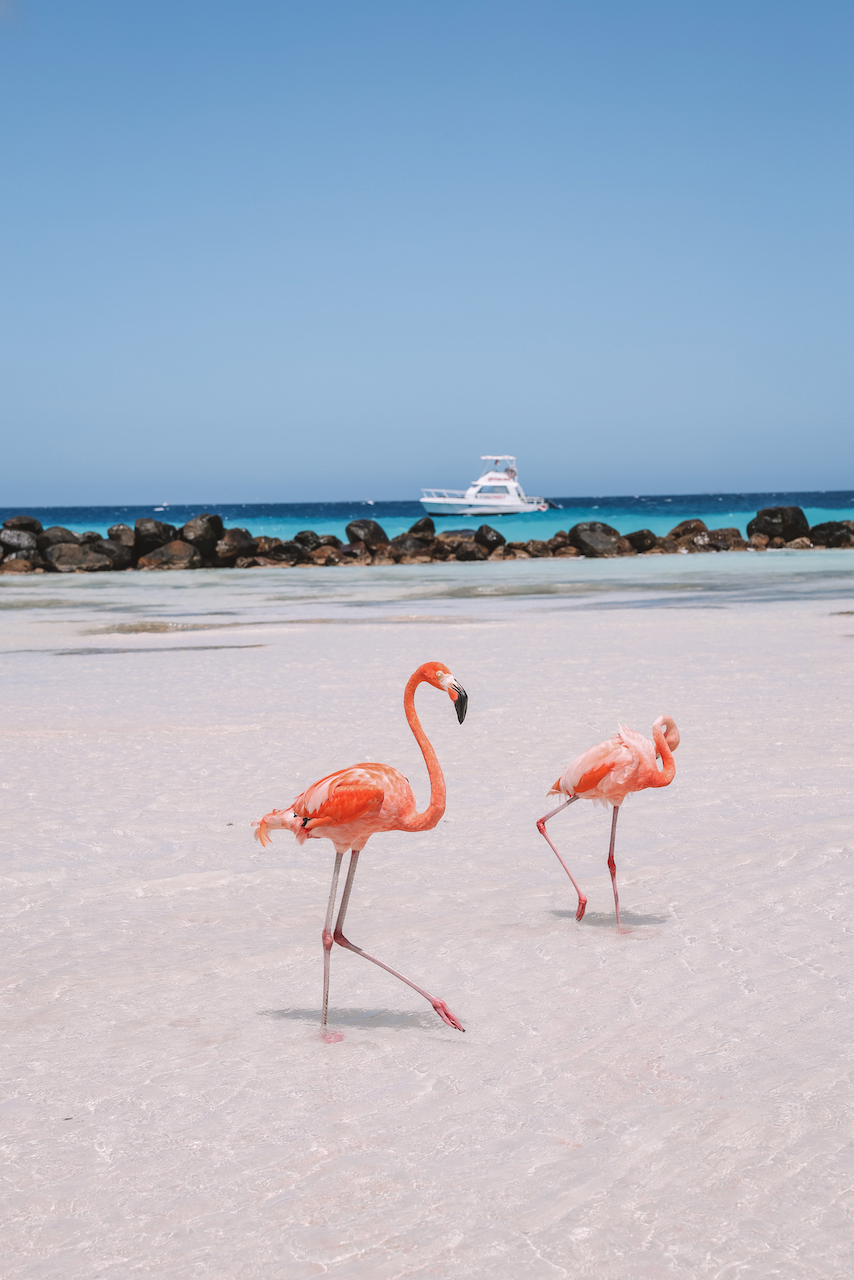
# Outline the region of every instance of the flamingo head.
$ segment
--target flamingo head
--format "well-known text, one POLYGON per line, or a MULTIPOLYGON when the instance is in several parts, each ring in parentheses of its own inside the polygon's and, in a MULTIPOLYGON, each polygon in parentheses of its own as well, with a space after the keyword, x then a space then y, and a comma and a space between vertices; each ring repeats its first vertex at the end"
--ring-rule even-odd
POLYGON ((679 731, 672 717, 663 715, 655 720, 653 727, 653 734, 657 728, 661 732, 664 739, 671 752, 676 750, 680 742, 680 736, 679 731))
POLYGON ((447 693, 454 705, 459 723, 463 723, 467 710, 468 696, 461 685, 447 668, 441 663, 430 662, 422 665, 417 673, 423 681, 430 683, 436 688, 447 693))

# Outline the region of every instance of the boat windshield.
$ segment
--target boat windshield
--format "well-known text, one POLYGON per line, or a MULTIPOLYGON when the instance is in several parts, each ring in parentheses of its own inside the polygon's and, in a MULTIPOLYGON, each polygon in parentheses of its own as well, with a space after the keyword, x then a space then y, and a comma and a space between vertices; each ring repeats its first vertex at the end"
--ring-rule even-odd
POLYGON ((510 490, 509 486, 505 484, 485 484, 480 486, 477 491, 482 494, 508 494, 510 490))

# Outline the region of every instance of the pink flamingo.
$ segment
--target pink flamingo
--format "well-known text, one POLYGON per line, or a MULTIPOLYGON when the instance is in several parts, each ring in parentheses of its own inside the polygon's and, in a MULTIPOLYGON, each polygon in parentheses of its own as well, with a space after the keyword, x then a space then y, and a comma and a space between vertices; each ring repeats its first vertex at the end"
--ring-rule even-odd
POLYGON ((537 827, 560 861, 578 894, 577 922, 583 918, 587 902, 571 872, 546 832, 546 821, 580 798, 613 806, 608 866, 612 879, 618 930, 621 926, 614 857, 615 837, 619 808, 628 794, 648 788, 668 786, 675 776, 673 753, 679 745, 680 735, 673 718, 660 715, 653 724, 653 743, 638 732, 621 725, 616 736, 594 746, 574 759, 547 794, 569 796, 564 802, 537 822, 537 827), (662 761, 662 770, 656 766, 659 756, 662 761))
POLYGON ((450 1027, 465 1031, 447 1005, 394 969, 349 941, 342 932, 360 852, 370 836, 376 832, 398 830, 409 832, 431 830, 445 814, 446 786, 437 757, 415 712, 415 690, 424 682, 450 695, 460 725, 466 716, 468 698, 463 688, 444 665, 432 662, 421 665, 408 680, 404 696, 405 715, 425 760, 431 784, 430 802, 425 812, 417 813, 415 798, 408 780, 396 769, 385 764, 370 762, 339 770, 319 780, 298 796, 288 810, 273 810, 256 823, 256 837, 264 845, 270 844, 268 828, 289 828, 301 845, 308 839, 330 838, 335 848, 335 863, 323 934, 324 970, 321 1028, 326 1032, 331 948, 334 942, 364 957, 410 986, 431 1003, 440 1018, 450 1027), (352 853, 334 933, 332 921, 342 857, 349 847, 352 853))

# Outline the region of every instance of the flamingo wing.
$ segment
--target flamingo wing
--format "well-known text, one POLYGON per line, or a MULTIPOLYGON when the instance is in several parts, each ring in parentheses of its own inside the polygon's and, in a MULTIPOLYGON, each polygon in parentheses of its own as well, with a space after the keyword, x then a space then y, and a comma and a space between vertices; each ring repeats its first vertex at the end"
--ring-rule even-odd
POLYGON ((385 795, 384 789, 368 771, 360 768, 352 768, 330 775, 316 783, 295 800, 293 808, 304 829, 309 831, 321 826, 342 826, 366 817, 381 808, 385 795))

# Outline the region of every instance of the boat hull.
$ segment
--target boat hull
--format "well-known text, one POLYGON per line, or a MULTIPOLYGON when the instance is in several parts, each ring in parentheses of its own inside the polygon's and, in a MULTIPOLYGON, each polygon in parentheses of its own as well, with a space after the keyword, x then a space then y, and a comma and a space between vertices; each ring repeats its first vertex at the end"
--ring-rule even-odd
POLYGON ((461 499, 423 498, 420 501, 426 512, 432 516, 491 516, 510 515, 541 512, 548 510, 548 503, 511 501, 500 503, 488 500, 476 501, 461 499))

